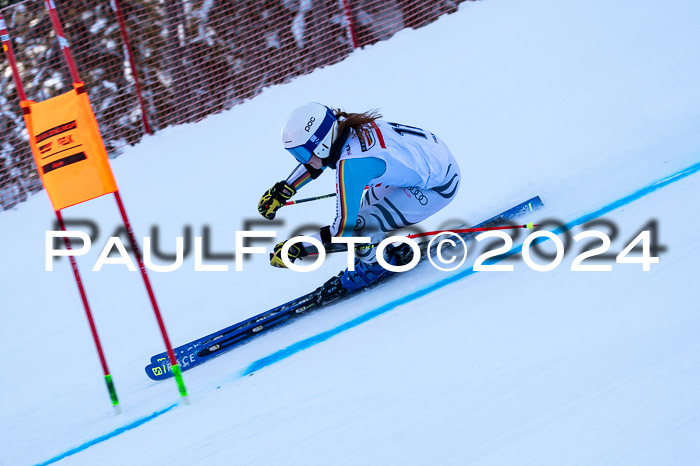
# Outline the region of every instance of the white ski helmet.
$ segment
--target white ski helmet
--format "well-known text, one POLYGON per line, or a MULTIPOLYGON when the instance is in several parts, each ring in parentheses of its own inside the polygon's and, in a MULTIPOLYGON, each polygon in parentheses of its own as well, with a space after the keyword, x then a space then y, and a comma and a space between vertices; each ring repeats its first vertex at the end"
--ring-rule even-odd
POLYGON ((331 146, 337 137, 338 125, 337 118, 331 109, 319 103, 311 102, 296 108, 287 118, 282 129, 282 137, 283 147, 287 150, 301 163, 308 163, 313 154, 322 159, 328 157, 331 146))

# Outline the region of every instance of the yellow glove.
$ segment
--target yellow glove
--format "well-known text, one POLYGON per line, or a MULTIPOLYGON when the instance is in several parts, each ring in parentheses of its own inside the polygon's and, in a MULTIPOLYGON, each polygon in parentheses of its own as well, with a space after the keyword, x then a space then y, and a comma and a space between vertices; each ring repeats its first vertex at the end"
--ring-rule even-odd
MULTIPOLYGON (((270 254, 270 264, 275 267, 282 268, 287 268, 282 259, 282 247, 286 241, 284 241, 277 244, 274 249, 274 252, 270 254)), ((296 243, 289 248, 287 256, 290 262, 294 262, 298 258, 306 256, 308 254, 300 243, 296 243)))
POLYGON ((286 181, 280 181, 267 191, 261 198, 258 205, 258 212, 264 217, 270 220, 275 219, 276 211, 280 208, 296 193, 295 189, 287 184, 286 181))

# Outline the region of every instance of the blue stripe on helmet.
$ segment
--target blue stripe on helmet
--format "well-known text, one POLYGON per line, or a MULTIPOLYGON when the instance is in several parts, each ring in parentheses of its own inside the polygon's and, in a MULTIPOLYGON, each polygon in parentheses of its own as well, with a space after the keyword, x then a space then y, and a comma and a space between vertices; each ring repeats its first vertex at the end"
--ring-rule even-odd
POLYGON ((315 150, 331 129, 333 124, 336 120, 336 118, 332 111, 328 107, 326 113, 326 114, 321 124, 317 130, 311 138, 309 142, 314 141, 315 143, 314 147, 312 151, 313 153, 315 150))

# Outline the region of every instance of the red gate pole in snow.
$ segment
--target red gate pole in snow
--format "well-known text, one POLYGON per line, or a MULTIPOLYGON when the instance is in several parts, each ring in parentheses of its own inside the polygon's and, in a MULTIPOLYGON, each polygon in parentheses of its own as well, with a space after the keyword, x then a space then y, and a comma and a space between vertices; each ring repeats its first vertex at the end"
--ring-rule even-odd
POLYGON ((145 131, 149 134, 153 134, 153 131, 149 123, 146 110, 145 102, 143 98, 138 73, 133 55, 133 51, 131 47, 129 39, 123 14, 121 8, 119 0, 113 0, 113 5, 116 13, 122 39, 125 45, 133 79, 134 79, 135 89, 141 110, 143 124, 145 131))
MULTIPOLYGON (((78 269, 76 260, 74 256, 70 254, 69 258, 74 275, 80 294, 90 328, 102 367, 110 396, 113 405, 119 414, 119 403, 114 385, 110 374, 94 320, 91 312, 87 298, 78 269)), ((67 232, 65 226, 60 210, 55 211, 60 228, 63 232, 67 232)), ((67 250, 72 250, 69 238, 64 236, 64 242, 67 250)))
MULTIPOLYGON (((119 412, 119 401, 116 392, 94 321, 79 271, 75 258, 72 254, 69 258, 76 282, 93 338, 94 342, 101 364, 110 398, 117 413, 119 412)), ((8 33, 6 27, 4 19, 0 13, 0 38, 2 41, 3 47, 11 67, 14 80, 20 102, 27 100, 8 33)), ((62 231, 66 231, 65 225, 59 209, 55 211, 58 223, 62 231)), ((72 249, 70 239, 64 236, 64 242, 68 251, 72 249)))
POLYGON ((167 351, 173 374, 175 377, 181 395, 187 400, 187 393, 178 363, 171 344, 150 282, 146 270, 133 230, 127 216, 119 191, 115 191, 115 198, 126 229, 146 288, 153 307, 154 313, 162 335, 167 351))
MULTIPOLYGON (((173 374, 175 378, 181 396, 187 403, 187 392, 178 363, 170 342, 147 272, 141 257, 140 251, 118 190, 114 192, 116 201, 130 240, 133 250, 138 262, 142 278, 151 302, 167 351, 173 374)), ((53 0, 45 0, 45 5, 48 11, 61 48, 69 67, 74 83, 81 83, 78 72, 69 47, 69 44, 62 29, 59 17, 53 0)))

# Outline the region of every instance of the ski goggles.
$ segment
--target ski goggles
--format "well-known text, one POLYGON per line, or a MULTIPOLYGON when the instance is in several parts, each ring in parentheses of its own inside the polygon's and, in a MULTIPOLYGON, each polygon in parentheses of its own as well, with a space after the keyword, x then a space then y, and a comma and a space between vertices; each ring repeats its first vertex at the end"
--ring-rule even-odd
POLYGON ((308 163, 313 153, 307 149, 306 145, 301 145, 303 146, 299 146, 292 148, 287 149, 294 157, 297 161, 303 164, 308 163))

